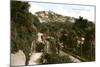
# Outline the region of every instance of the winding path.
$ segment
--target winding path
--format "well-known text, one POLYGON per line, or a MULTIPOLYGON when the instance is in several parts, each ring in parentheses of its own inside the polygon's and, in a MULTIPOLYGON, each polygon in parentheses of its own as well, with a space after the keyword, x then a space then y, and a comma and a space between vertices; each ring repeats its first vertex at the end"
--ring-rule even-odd
MULTIPOLYGON (((20 50, 18 50, 20 51, 14 54, 11 54, 11 65, 14 66, 21 65, 25 65, 25 61, 26 61, 24 53, 20 50)), ((30 58, 28 66, 29 65, 36 65, 41 64, 37 61, 39 61, 40 58, 41 60, 42 55, 44 54, 40 52, 41 53, 33 53, 30 58)), ((65 52, 60 50, 60 52, 59 56, 65 56, 69 58, 71 62, 72 61, 74 63, 78 63, 82 61, 69 54, 65 52)))

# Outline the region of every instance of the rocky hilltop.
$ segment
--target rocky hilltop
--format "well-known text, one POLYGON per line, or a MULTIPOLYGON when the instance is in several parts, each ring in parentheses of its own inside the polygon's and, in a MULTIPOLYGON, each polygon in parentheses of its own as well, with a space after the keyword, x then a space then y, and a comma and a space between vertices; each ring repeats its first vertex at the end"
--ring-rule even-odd
POLYGON ((75 18, 74 17, 64 16, 56 13, 52 11, 39 11, 34 14, 37 16, 41 23, 46 22, 63 22, 68 21, 74 23, 75 22, 75 18))

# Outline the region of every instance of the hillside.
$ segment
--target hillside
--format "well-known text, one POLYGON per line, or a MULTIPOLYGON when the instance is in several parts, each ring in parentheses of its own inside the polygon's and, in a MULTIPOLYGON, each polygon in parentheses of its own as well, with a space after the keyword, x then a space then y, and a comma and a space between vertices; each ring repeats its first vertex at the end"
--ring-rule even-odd
POLYGON ((37 16, 41 23, 44 22, 63 22, 68 21, 73 23, 74 21, 75 23, 75 18, 74 17, 64 16, 56 13, 52 11, 39 11, 34 14, 37 16))

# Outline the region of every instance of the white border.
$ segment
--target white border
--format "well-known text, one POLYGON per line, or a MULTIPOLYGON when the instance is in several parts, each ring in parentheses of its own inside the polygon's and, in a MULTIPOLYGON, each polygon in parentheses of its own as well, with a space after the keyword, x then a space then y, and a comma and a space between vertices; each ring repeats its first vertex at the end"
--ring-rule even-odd
MULTIPOLYGON (((10 49, 9 51, 10 47, 10 1, 8 0, 0 0, 0 67, 9 67, 10 59, 10 49)), ((76 67, 74 66, 79 67, 85 67, 83 66, 89 67, 87 66, 92 67, 99 67, 100 54, 99 50, 100 52, 100 46, 99 42, 100 30, 99 31, 100 25, 99 26, 100 22, 100 13, 99 15, 100 11, 100 7, 98 6, 100 6, 99 2, 100 4, 99 0, 26 0, 29 1, 34 1, 49 2, 64 3, 80 4, 92 5, 96 5, 96 62, 91 62, 79 63, 75 63, 61 64, 46 65, 40 65, 38 66, 45 67, 49 67, 51 66, 56 67, 54 66, 58 67, 56 66, 61 67, 65 67, 63 66, 72 67, 76 67)), ((29 67, 37 67, 35 66, 26 66, 29 67)))

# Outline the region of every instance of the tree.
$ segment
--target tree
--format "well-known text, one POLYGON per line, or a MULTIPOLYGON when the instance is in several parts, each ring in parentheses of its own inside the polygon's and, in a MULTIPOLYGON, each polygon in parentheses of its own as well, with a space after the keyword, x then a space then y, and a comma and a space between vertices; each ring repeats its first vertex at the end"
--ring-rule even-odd
POLYGON ((36 35, 36 28, 33 23, 34 21, 32 19, 32 15, 33 14, 29 13, 29 8, 30 4, 29 6, 28 2, 16 1, 11 1, 11 53, 14 53, 18 51, 19 49, 23 51, 26 57, 26 64, 27 66, 30 57, 29 54, 31 51, 31 44, 33 40, 35 35, 36 35))

